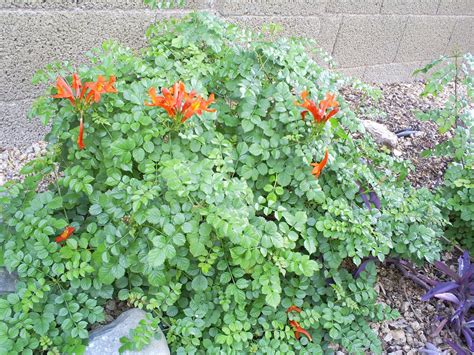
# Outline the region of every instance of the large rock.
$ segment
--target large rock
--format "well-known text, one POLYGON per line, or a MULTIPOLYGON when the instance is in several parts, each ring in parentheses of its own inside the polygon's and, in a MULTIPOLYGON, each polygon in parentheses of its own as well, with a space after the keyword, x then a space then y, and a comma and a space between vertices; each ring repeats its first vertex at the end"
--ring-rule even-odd
MULTIPOLYGON (((119 354, 118 349, 121 347, 120 338, 124 336, 129 336, 129 331, 137 326, 140 320, 144 319, 146 314, 143 310, 137 309, 132 309, 123 313, 115 320, 111 323, 91 332, 88 345, 85 352, 85 355, 115 355, 119 354)), ((149 345, 140 351, 136 352, 131 352, 127 351, 123 354, 150 355, 169 355, 170 351, 164 335, 160 330, 161 335, 160 340, 153 339, 149 345)))
POLYGON ((378 144, 387 146, 390 148, 394 148, 397 146, 398 140, 397 136, 392 132, 384 125, 370 120, 362 120, 362 124, 363 124, 366 130, 373 138, 378 144))
POLYGON ((15 292, 16 288, 17 276, 13 273, 9 273, 4 267, 0 267, 0 295, 2 294, 15 292))

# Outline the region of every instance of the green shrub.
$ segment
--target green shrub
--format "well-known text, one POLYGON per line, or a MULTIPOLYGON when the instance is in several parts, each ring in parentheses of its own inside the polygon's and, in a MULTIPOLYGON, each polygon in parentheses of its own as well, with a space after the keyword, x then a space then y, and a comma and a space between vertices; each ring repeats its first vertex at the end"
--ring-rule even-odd
POLYGON ((474 133, 474 112, 472 108, 474 96, 474 58, 471 54, 467 54, 462 57, 456 55, 454 59, 443 57, 414 72, 428 74, 422 96, 432 95, 437 96, 444 92, 449 84, 454 87, 454 91, 447 99, 443 107, 423 113, 418 113, 418 117, 423 120, 430 120, 438 125, 440 133, 451 132, 450 138, 439 144, 431 151, 424 153, 447 157, 451 160, 445 173, 443 185, 438 189, 438 196, 443 213, 450 222, 446 229, 446 235, 474 253, 474 143, 473 139, 474 133))
MULTIPOLYGON (((441 247, 438 241, 443 220, 428 190, 414 190, 400 177, 401 165, 380 151, 364 134, 359 120, 339 97, 341 111, 313 136, 309 120, 303 121, 295 101, 304 89, 319 100, 345 83, 340 77, 318 66, 306 53, 315 43, 297 39, 269 42, 205 14, 193 14, 182 19, 156 24, 148 31, 149 45, 140 56, 114 43, 106 43, 91 56, 92 66, 79 68, 79 77, 94 80, 98 75, 115 76, 117 93, 106 95, 84 112, 84 150, 77 147, 79 116, 69 101, 50 98, 54 91, 36 101, 32 114, 51 124, 48 154, 25 167, 25 183, 8 183, 3 189, 0 240, 8 270, 17 270, 20 280, 16 292, 0 300, 0 343, 7 353, 30 352, 43 348, 68 353, 83 351, 90 325, 104 320, 103 306, 107 299, 117 298, 149 311, 154 318, 140 324, 142 330, 161 321, 173 353, 327 353, 329 344, 338 342, 352 354, 368 350, 381 354, 381 344, 368 323, 394 317, 396 313, 376 303, 376 267, 371 261, 357 279, 351 273, 367 256, 383 260, 389 253, 419 261, 438 259, 441 247), (180 80, 204 97, 215 94, 214 113, 205 113, 174 126, 163 108, 145 106, 148 88, 170 87, 180 80), (381 208, 365 208, 360 192, 362 185, 381 199, 381 208), (327 147, 330 157, 318 180, 312 176, 310 162, 321 160, 327 147), (49 173, 58 177, 45 192, 36 192, 38 182, 49 173), (298 322, 313 337, 297 340, 289 320, 298 322), (69 224, 76 229, 63 244, 53 241, 69 224), (291 304, 302 308, 302 313, 285 311, 291 304)), ((70 66, 50 66, 35 79, 51 83, 59 72, 70 82, 70 66)), ((124 338, 123 349, 140 348, 153 333, 135 330, 133 337, 144 334, 138 345, 124 338)))

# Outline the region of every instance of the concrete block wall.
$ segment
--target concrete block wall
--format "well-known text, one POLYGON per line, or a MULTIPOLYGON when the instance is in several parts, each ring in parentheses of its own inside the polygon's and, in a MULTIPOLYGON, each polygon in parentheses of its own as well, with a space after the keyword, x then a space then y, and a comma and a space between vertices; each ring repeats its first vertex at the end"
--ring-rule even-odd
POLYGON ((39 94, 39 89, 30 85, 34 71, 54 60, 67 60, 77 63, 85 60, 84 53, 107 39, 115 39, 134 48, 141 48, 145 43, 144 30, 156 19, 183 15, 192 10, 203 10, 212 12, 233 22, 255 29, 267 23, 280 23, 283 28, 283 34, 309 37, 315 39, 322 48, 333 56, 341 71, 368 81, 380 82, 410 80, 411 72, 428 61, 457 50, 461 52, 474 52, 474 0, 187 0, 186 8, 178 10, 150 10, 140 0, 0 0, 0 147, 26 145, 41 138, 45 131, 38 123, 27 121, 26 115, 32 100, 39 94))

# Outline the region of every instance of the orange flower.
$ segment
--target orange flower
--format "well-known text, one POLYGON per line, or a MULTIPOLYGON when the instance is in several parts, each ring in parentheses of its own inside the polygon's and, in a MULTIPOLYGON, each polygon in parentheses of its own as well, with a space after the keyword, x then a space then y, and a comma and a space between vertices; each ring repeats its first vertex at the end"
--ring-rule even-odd
POLYGON ((294 329, 296 339, 299 340, 301 336, 301 334, 307 337, 309 341, 312 341, 312 337, 309 332, 302 328, 298 322, 293 320, 290 320, 289 323, 294 329))
POLYGON ((96 82, 88 82, 83 86, 77 73, 72 74, 72 89, 62 77, 58 76, 56 82, 57 94, 52 96, 54 98, 65 98, 69 99, 72 105, 76 107, 80 101, 83 105, 89 103, 93 98, 95 102, 99 102, 101 94, 106 93, 117 93, 117 89, 113 86, 116 80, 115 76, 110 76, 108 83, 103 76, 99 75, 96 82))
POLYGON ((61 234, 55 238, 56 243, 60 243, 66 240, 71 236, 75 229, 75 228, 71 226, 67 226, 61 234))
POLYGON ((339 111, 339 103, 335 99, 335 95, 333 94, 327 93, 324 100, 321 100, 318 105, 313 101, 307 98, 308 96, 308 91, 303 91, 300 95, 302 102, 295 101, 295 105, 305 108, 305 110, 301 112, 302 119, 304 120, 307 113, 310 112, 313 116, 313 120, 318 124, 325 123, 339 111))
POLYGON ((75 105, 75 97, 70 86, 67 83, 62 77, 58 76, 56 80, 56 84, 57 94, 52 96, 54 98, 65 98, 69 100, 74 107, 75 105))
POLYGON ((86 102, 91 102, 93 98, 96 103, 100 101, 101 95, 105 93, 117 93, 117 89, 113 86, 116 80, 115 76, 110 76, 108 83, 103 76, 99 75, 96 82, 87 82, 84 87, 89 90, 89 92, 86 98, 86 102))
POLYGON ((81 150, 85 148, 85 146, 83 142, 83 130, 84 128, 83 119, 81 116, 80 120, 79 133, 77 141, 77 143, 80 151, 81 150))
POLYGON ((314 178, 319 178, 320 175, 328 160, 328 150, 326 149, 325 155, 323 159, 320 163, 313 163, 309 164, 313 167, 312 174, 316 177, 314 178))
POLYGON ((298 307, 294 305, 290 306, 287 310, 287 313, 294 311, 298 312, 299 314, 301 311, 302 310, 298 307))
POLYGON ((75 96, 78 97, 80 96, 82 85, 81 81, 77 73, 74 73, 72 76, 72 87, 75 91, 75 96))
POLYGON ((83 113, 93 99, 97 103, 100 99, 101 95, 105 93, 118 93, 114 85, 116 80, 115 76, 110 76, 108 83, 103 76, 99 75, 96 82, 88 82, 83 85, 77 73, 72 74, 72 89, 62 77, 58 76, 56 82, 57 94, 52 96, 54 98, 67 98, 80 114, 80 120, 79 133, 77 143, 80 150, 84 148, 83 139, 83 132, 84 128, 83 117, 83 113))
POLYGON ((204 99, 193 90, 190 92, 186 92, 184 82, 177 82, 170 89, 162 88, 162 96, 157 96, 156 89, 152 86, 149 91, 151 102, 145 102, 145 106, 155 106, 163 108, 168 114, 172 118, 176 120, 179 119, 182 124, 184 122, 195 114, 199 116, 201 115, 203 111, 210 112, 215 112, 215 109, 211 109, 207 106, 214 102, 214 94, 210 95, 208 100, 204 99))
MULTIPOLYGON (((312 338, 310 334, 303 328, 301 326, 297 321, 293 320, 289 320, 289 324, 294 328, 295 334, 296 339, 299 340, 302 333, 304 335, 309 339, 307 340, 312 341, 312 338)), ((301 309, 293 305, 287 309, 287 313, 294 311, 300 313, 301 309)))

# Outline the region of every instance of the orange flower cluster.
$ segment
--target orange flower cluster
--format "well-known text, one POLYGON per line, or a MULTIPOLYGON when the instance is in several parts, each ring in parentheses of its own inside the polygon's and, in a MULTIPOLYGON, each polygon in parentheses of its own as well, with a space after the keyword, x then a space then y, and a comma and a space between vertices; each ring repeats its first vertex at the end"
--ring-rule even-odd
POLYGON ((170 89, 162 88, 162 96, 157 96, 156 89, 152 87, 149 90, 149 94, 151 99, 151 103, 145 102, 145 106, 156 106, 165 109, 169 116, 175 120, 180 120, 181 124, 184 122, 195 114, 199 116, 201 115, 203 111, 210 112, 215 112, 215 109, 211 109, 207 106, 214 102, 214 94, 210 95, 208 100, 204 99, 193 90, 190 93, 186 92, 184 83, 180 82, 174 84, 170 89))
POLYGON ((61 234, 55 238, 56 243, 60 243, 67 240, 73 233, 75 230, 75 228, 71 226, 67 226, 61 234))
POLYGON ((107 93, 118 93, 114 85, 116 79, 115 76, 111 76, 107 82, 103 76, 99 75, 96 82, 86 82, 83 86, 77 73, 74 73, 72 77, 72 88, 62 77, 58 76, 56 82, 56 86, 57 94, 51 96, 54 98, 61 98, 68 99, 75 108, 81 113, 80 120, 79 134, 77 142, 79 149, 83 149, 85 147, 83 143, 83 111, 92 101, 99 102, 102 94, 107 93))
MULTIPOLYGON (((303 91, 300 95, 302 102, 295 101, 295 105, 299 106, 304 108, 305 110, 300 113, 303 121, 307 113, 309 112, 312 114, 314 123, 318 125, 324 124, 331 118, 339 112, 339 103, 335 99, 335 94, 327 93, 324 100, 321 100, 318 105, 313 101, 308 98, 308 91, 303 91)), ((313 167, 312 174, 315 178, 319 178, 320 175, 328 160, 328 150, 326 149, 325 155, 322 161, 318 163, 314 162, 309 165, 313 167)))
MULTIPOLYGON (((293 320, 289 320, 289 324, 293 327, 295 333, 295 337, 298 341, 300 339, 301 335, 303 335, 307 337, 309 341, 312 341, 312 336, 303 328, 301 326, 297 321, 293 320)), ((301 309, 293 305, 287 309, 287 313, 294 311, 300 314, 301 310, 301 309)))
POLYGON ((83 86, 77 73, 74 73, 72 77, 72 89, 69 85, 62 77, 58 76, 56 82, 57 94, 52 96, 54 98, 65 98, 69 100, 74 107, 76 107, 80 104, 89 103, 93 100, 95 103, 99 102, 102 94, 107 93, 118 93, 114 86, 116 80, 115 76, 110 76, 108 81, 100 74, 96 82, 86 82, 83 86))
POLYGON ((307 113, 309 112, 312 114, 314 122, 318 124, 325 123, 339 111, 339 105, 335 98, 334 94, 327 93, 325 99, 320 101, 318 106, 314 101, 307 98, 308 94, 308 91, 303 91, 300 95, 302 102, 295 101, 295 105, 305 108, 305 110, 301 112, 302 119, 304 120, 307 113))

